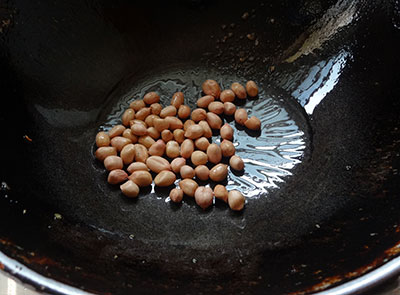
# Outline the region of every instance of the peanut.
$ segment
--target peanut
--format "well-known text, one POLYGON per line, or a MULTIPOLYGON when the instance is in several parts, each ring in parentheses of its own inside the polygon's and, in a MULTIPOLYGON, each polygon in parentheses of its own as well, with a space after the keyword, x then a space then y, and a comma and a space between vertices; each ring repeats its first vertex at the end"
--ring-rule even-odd
POLYGON ((213 199, 214 194, 212 189, 209 187, 208 187, 201 186, 196 189, 194 197, 197 204, 198 205, 203 209, 205 209, 212 205, 213 199))
POLYGON ((183 127, 184 131, 188 131, 186 130, 191 126, 196 124, 194 121, 189 119, 190 120, 186 120, 183 127))
POLYGON ((145 118, 145 122, 148 127, 154 127, 154 123, 153 122, 154 118, 159 118, 159 116, 157 115, 151 114, 145 118))
POLYGON ((158 103, 154 103, 150 105, 151 113, 158 116, 160 113, 162 109, 162 105, 158 103))
POLYGON ((167 120, 159 118, 154 118, 153 121, 154 126, 157 130, 157 131, 161 132, 169 128, 169 124, 167 120))
POLYGON ((254 97, 258 95, 258 88, 255 82, 250 80, 246 84, 246 89, 247 93, 250 97, 254 97))
POLYGON ((143 98, 143 100, 146 104, 150 105, 154 103, 158 103, 160 100, 160 96, 155 92, 151 92, 147 93, 143 98))
POLYGON ((147 134, 152 138, 155 140, 160 138, 160 132, 154 127, 151 127, 147 128, 147 134))
POLYGON ((209 179, 209 174, 210 172, 207 166, 203 165, 199 165, 194 169, 196 177, 200 180, 205 181, 209 179))
POLYGON ((216 185, 214 189, 214 193, 215 197, 225 202, 229 201, 228 200, 228 192, 225 186, 224 186, 220 184, 216 185))
POLYGON ((207 96, 204 96, 198 99, 197 104, 198 107, 201 108, 207 108, 209 104, 215 100, 214 96, 210 95, 205 95, 207 96))
POLYGON ((120 156, 122 160, 125 165, 128 165, 133 162, 135 154, 135 149, 133 144, 127 144, 121 151, 120 156))
POLYGON ((220 134, 222 139, 232 140, 233 139, 233 135, 234 131, 232 127, 227 123, 226 123, 221 127, 220 131, 220 134))
POLYGON ((179 173, 182 166, 184 166, 186 163, 186 159, 182 158, 183 157, 179 157, 172 160, 171 165, 172 171, 175 173, 179 173))
POLYGON ((122 125, 117 125, 115 126, 110 130, 108 132, 109 137, 111 138, 122 135, 123 132, 126 128, 122 125))
POLYGON ((241 125, 245 125, 243 124, 247 121, 248 117, 247 111, 244 109, 237 109, 234 115, 234 118, 237 123, 241 125))
POLYGON ((159 139, 149 148, 148 153, 152 156, 160 156, 164 155, 166 147, 166 145, 164 141, 160 139, 159 139))
POLYGON ((115 147, 116 148, 118 152, 120 152, 124 146, 132 142, 131 141, 131 140, 127 138, 119 136, 118 136, 111 138, 111 146, 115 147))
POLYGON ((201 137, 195 140, 195 144, 196 148, 202 151, 206 151, 208 147, 210 144, 207 138, 203 137, 201 137))
POLYGON ((224 139, 220 144, 221 152, 222 150, 222 155, 225 157, 229 157, 234 155, 236 150, 232 142, 228 140, 224 139))
POLYGON ((139 170, 145 171, 149 171, 149 170, 146 164, 141 162, 133 162, 128 166, 127 171, 131 174, 136 171, 141 171, 139 170))
POLYGON ((160 113, 160 117, 163 118, 167 117, 168 116, 175 116, 177 113, 177 108, 171 105, 169 106, 168 106, 162 109, 160 113))
POLYGON ((96 150, 95 155, 96 158, 101 161, 104 161, 105 158, 109 156, 117 156, 117 149, 114 147, 106 146, 108 147, 100 147, 96 150))
POLYGON ((171 190, 169 196, 171 200, 172 201, 176 203, 178 203, 182 201, 183 197, 183 190, 181 189, 175 188, 171 190))
POLYGON ((143 145, 148 149, 155 143, 155 140, 151 137, 148 135, 143 136, 139 137, 138 142, 143 145))
POLYGON ((169 128, 170 130, 181 129, 183 128, 183 124, 181 120, 178 118, 172 116, 168 116, 164 119, 169 123, 169 128))
POLYGON ((201 165, 205 165, 207 163, 208 159, 208 158, 207 154, 201 151, 194 151, 191 156, 191 160, 193 164, 194 165, 196 166, 201 165))
POLYGON ((204 83, 203 81, 202 88, 203 92, 207 95, 211 95, 215 97, 215 98, 219 98, 221 92, 220 87, 216 81, 208 79, 204 83))
POLYGON ((136 112, 145 107, 146 107, 146 106, 143 100, 135 100, 130 103, 130 108, 131 108, 136 112))
POLYGON ((173 94, 171 101, 171 105, 175 107, 177 110, 184 102, 184 94, 181 92, 177 92, 173 94))
POLYGON ((208 106, 208 109, 209 111, 218 115, 222 114, 224 111, 224 107, 223 103, 218 101, 213 101, 215 102, 211 102, 208 106))
POLYGON ((151 174, 147 171, 141 170, 137 170, 139 171, 134 171, 128 178, 138 185, 140 187, 150 186, 153 180, 151 174))
POLYGON ((193 140, 189 139, 185 139, 181 145, 181 157, 185 158, 186 159, 190 158, 191 155, 194 151, 194 145, 193 140))
POLYGON ((132 143, 137 143, 138 139, 136 135, 133 134, 131 129, 129 128, 130 129, 125 129, 122 135, 124 137, 130 139, 132 143))
POLYGON ((234 115, 236 111, 236 107, 233 103, 229 102, 225 102, 224 105, 224 114, 229 116, 234 115))
POLYGON ((142 120, 136 119, 132 120, 130 122, 130 127, 131 127, 135 124, 140 124, 144 126, 146 128, 147 128, 147 124, 142 120))
POLYGON ((148 152, 146 147, 141 144, 135 144, 135 159, 137 162, 141 162, 145 163, 148 157, 148 152))
POLYGON ((180 187, 184 193, 185 194, 191 197, 194 197, 195 192, 198 187, 198 185, 194 180, 190 179, 185 179, 181 181, 180 180, 179 185, 180 187))
POLYGON ((178 110, 178 117, 181 119, 186 119, 190 116, 191 110, 189 106, 185 105, 181 105, 178 110))
POLYGON ((107 179, 108 183, 113 184, 117 184, 122 182, 128 178, 128 174, 123 170, 119 169, 115 169, 110 172, 107 179))
POLYGON ((223 91, 222 91, 220 95, 220 99, 223 103, 228 102, 233 102, 235 98, 235 94, 232 90, 228 89, 223 91))
POLYGON ((195 175, 195 172, 193 168, 187 165, 183 165, 180 170, 180 174, 182 179, 187 179, 185 178, 193 179, 195 175))
POLYGON ((227 178, 228 172, 227 165, 223 164, 218 164, 212 168, 209 175, 210 179, 216 182, 220 182, 227 178))
POLYGON ((199 121, 207 119, 206 118, 206 111, 204 109, 198 108, 194 110, 193 110, 191 115, 191 119, 195 122, 199 122, 199 121))
POLYGON ((122 169, 123 167, 123 162, 121 158, 117 156, 112 155, 105 158, 104 163, 104 167, 105 165, 106 170, 111 171, 117 169, 122 169))
POLYGON ((163 170, 165 171, 162 171, 155 177, 154 182, 156 186, 163 187, 167 187, 171 185, 175 182, 176 178, 176 176, 173 172, 163 170))
POLYGON ((140 190, 138 186, 131 180, 129 180, 124 183, 125 184, 120 185, 120 188, 122 192, 125 196, 133 198, 138 196, 140 190))
POLYGON ((148 168, 152 171, 156 173, 159 173, 164 170, 171 170, 171 166, 169 162, 165 159, 160 156, 151 156, 146 160, 146 164, 148 168))
POLYGON ((203 120, 198 123, 198 124, 203 128, 204 132, 203 136, 207 138, 211 138, 212 136, 212 131, 209 124, 207 123, 208 122, 203 120))
POLYGON ((183 129, 175 129, 173 132, 174 140, 178 142, 179 144, 183 144, 181 143, 185 140, 184 133, 185 133, 183 129))
POLYGON ((122 116, 122 124, 125 126, 129 126, 129 122, 135 118, 135 111, 132 109, 130 108, 126 110, 125 111, 122 116))
POLYGON ((244 169, 244 163, 242 159, 238 156, 236 155, 234 155, 230 158, 229 163, 230 167, 235 170, 240 171, 244 169))
POLYGON ((188 127, 185 133, 185 137, 188 138, 192 139, 196 139, 200 137, 204 134, 204 130, 200 125, 196 124, 195 124, 188 127))
POLYGON ((110 139, 109 135, 105 132, 103 131, 101 131, 97 133, 96 138, 96 143, 97 147, 105 147, 110 145, 110 139))
POLYGON ((231 88, 233 92, 234 92, 237 98, 241 99, 245 99, 247 97, 246 90, 240 83, 236 82, 231 85, 231 88))
POLYGON ((141 124, 136 123, 131 126, 132 133, 137 136, 142 136, 147 135, 147 128, 142 124, 141 124))
POLYGON ((214 164, 218 164, 221 160, 222 159, 222 155, 221 148, 216 144, 213 143, 208 146, 207 151, 208 161, 214 164))
POLYGON ((175 158, 179 156, 180 154, 180 149, 179 145, 176 141, 172 140, 166 144, 166 155, 170 158, 175 158))
POLYGON ((261 122, 257 117, 253 116, 252 117, 245 121, 244 125, 249 129, 254 130, 260 130, 261 126, 261 122))
POLYGON ((140 109, 137 113, 136 111, 135 117, 136 119, 144 121, 147 116, 150 115, 151 111, 152 110, 148 107, 147 107, 140 109))
POLYGON ((212 129, 220 129, 222 125, 222 121, 220 117, 217 115, 211 112, 208 112, 206 116, 207 116, 207 122, 212 129))
POLYGON ((239 211, 243 209, 244 207, 245 199, 241 192, 240 192, 236 190, 233 190, 228 193, 228 202, 229 206, 232 210, 239 211))
POLYGON ((167 143, 168 142, 174 138, 173 134, 170 130, 166 129, 161 132, 161 137, 163 141, 167 143))

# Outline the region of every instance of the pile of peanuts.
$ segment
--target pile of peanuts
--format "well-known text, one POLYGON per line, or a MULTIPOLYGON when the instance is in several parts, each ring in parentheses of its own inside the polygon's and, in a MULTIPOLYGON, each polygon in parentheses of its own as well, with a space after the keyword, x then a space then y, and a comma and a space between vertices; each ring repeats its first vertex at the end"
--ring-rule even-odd
POLYGON ((184 194, 190 197, 194 197, 197 204, 204 209, 212 205, 214 197, 228 203, 230 208, 238 211, 244 208, 245 198, 242 193, 236 190, 227 191, 226 187, 220 184, 215 185, 214 190, 207 186, 199 186, 194 178, 203 181, 211 180, 218 183, 224 181, 228 174, 228 166, 221 162, 223 156, 229 158, 229 168, 239 171, 244 170, 244 162, 239 156, 235 155, 235 147, 232 143, 234 130, 228 123, 224 124, 220 115, 233 116, 236 122, 252 130, 258 130, 262 127, 260 120, 254 116, 249 119, 246 109, 238 108, 232 102, 236 99, 246 99, 247 95, 253 97, 258 96, 258 88, 254 81, 247 81, 246 87, 236 82, 231 85, 231 89, 221 90, 216 80, 206 80, 202 85, 202 89, 205 95, 197 101, 197 108, 192 111, 189 106, 184 104, 184 95, 181 91, 173 94, 170 105, 163 108, 160 103, 160 96, 155 92, 149 92, 142 99, 132 101, 129 108, 122 114, 122 124, 114 126, 108 133, 101 131, 96 136, 97 149, 94 156, 104 164, 105 168, 109 171, 108 180, 109 184, 121 184, 120 188, 123 194, 128 197, 138 197, 140 187, 145 187, 151 185, 153 181, 152 172, 156 174, 154 181, 155 185, 161 187, 168 187, 174 184, 179 173, 181 180, 178 187, 171 190, 169 196, 172 202, 181 202, 184 194), (219 145, 210 142, 212 135, 212 129, 219 130, 222 141, 219 145), (207 162, 214 166, 210 169, 206 166, 207 162), (192 164, 187 163, 188 158, 192 164))

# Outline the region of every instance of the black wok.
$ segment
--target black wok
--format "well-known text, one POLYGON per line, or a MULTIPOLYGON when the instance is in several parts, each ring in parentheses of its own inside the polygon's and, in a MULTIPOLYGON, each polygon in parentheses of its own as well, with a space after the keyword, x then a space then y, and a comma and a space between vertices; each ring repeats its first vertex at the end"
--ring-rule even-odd
MULTIPOLYGON (((385 279, 399 273, 400 209, 400 146, 399 53, 400 21, 398 4, 387 1, 244 1, 237 4, 230 1, 106 1, 2 1, 0 5, 1 70, 0 79, 2 140, 0 214, 0 268, 51 293, 78 294, 78 290, 64 285, 99 294, 206 294, 215 293, 306 294, 335 287, 391 266, 379 279, 385 279), (134 201, 123 197, 118 188, 107 184, 105 168, 93 158, 95 133, 111 126, 131 100, 150 90, 158 90, 165 104, 175 91, 183 91, 190 106, 200 95, 200 82, 208 78, 217 79, 225 89, 234 81, 255 80, 262 90, 258 98, 246 102, 245 107, 263 118, 265 129, 259 134, 247 133, 235 125, 243 157, 257 168, 232 177, 230 185, 242 187, 248 197, 244 212, 234 213, 219 201, 210 210, 202 211, 187 197, 179 207, 167 201, 168 191, 148 188, 134 201)), ((381 280, 369 280, 340 294, 357 293, 381 280)))

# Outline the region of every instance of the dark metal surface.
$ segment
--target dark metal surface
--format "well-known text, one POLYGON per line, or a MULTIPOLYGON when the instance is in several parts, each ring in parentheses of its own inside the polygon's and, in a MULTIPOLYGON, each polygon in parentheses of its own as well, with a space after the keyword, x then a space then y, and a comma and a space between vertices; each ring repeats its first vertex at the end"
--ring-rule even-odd
MULTIPOLYGON (((341 1, 337 2, 301 1, 296 4, 283 1, 263 3, 254 1, 238 6, 222 1, 176 1, 165 3, 149 3, 137 5, 123 1, 78 1, 28 2, 6 2, 2 19, 11 21, 2 28, 1 94, 10 105, 1 109, 4 143, 1 164, 0 249, 2 253, 53 279, 91 292, 123 294, 134 292, 149 294, 159 291, 172 294, 245 292, 279 294, 302 294, 322 290, 360 276, 376 268, 398 255, 400 203, 398 199, 400 156, 398 46, 397 12, 391 2, 341 1), (208 78, 206 72, 221 77, 252 79, 261 85, 264 92, 281 104, 305 134, 306 149, 300 163, 274 187, 257 198, 249 199, 243 213, 235 214, 218 205, 203 213, 188 200, 178 208, 164 201, 165 191, 145 192, 137 201, 125 200, 115 188, 107 185, 105 172, 93 157, 93 139, 100 126, 126 102, 126 94, 141 81, 150 82, 181 69, 182 84, 191 83, 190 69, 199 69, 197 80, 208 78), (253 33, 258 37, 254 40, 246 36, 253 33), (244 12, 250 12, 247 19, 242 18, 244 12)), ((198 97, 187 97, 192 102, 198 97)))

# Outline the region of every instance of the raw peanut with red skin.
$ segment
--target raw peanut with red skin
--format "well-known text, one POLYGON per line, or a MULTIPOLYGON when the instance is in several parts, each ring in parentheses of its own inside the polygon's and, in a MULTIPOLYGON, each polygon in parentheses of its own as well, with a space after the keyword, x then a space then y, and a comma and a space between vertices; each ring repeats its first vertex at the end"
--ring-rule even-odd
POLYGON ((203 165, 200 165, 195 168, 195 173, 196 177, 200 180, 205 181, 209 179, 209 174, 210 172, 207 166, 203 165))
POLYGON ((204 132, 203 136, 207 138, 211 138, 212 136, 212 131, 208 123, 206 123, 208 122, 203 120, 198 123, 198 125, 199 125, 203 128, 204 132))
POLYGON ((222 150, 222 155, 225 157, 230 157, 234 155, 236 150, 232 142, 228 140, 224 139, 220 144, 221 152, 222 150))
POLYGON ((191 160, 193 164, 193 165, 197 166, 201 165, 205 165, 207 163, 208 159, 208 158, 207 154, 201 151, 194 151, 191 156, 191 160))
POLYGON ((171 165, 172 171, 175 173, 179 173, 182 166, 186 165, 186 159, 182 158, 183 157, 179 157, 172 160, 171 165))
POLYGON ((176 203, 178 203, 182 201, 183 197, 183 190, 181 189, 176 188, 172 189, 169 195, 169 196, 171 200, 172 201, 176 203))
POLYGON ((130 129, 125 129, 122 135, 124 137, 130 139, 132 143, 137 143, 138 139, 138 137, 131 132, 133 131, 129 128, 130 129))
POLYGON ((131 127, 136 124, 138 124, 142 125, 146 128, 148 127, 146 123, 142 120, 134 119, 135 120, 131 120, 130 123, 130 127, 131 127))
POLYGON ((207 95, 211 95, 216 98, 219 98, 221 92, 219 84, 214 80, 209 79, 204 82, 203 81, 202 88, 203 92, 207 95))
POLYGON ((143 98, 143 100, 146 104, 150 105, 154 103, 158 103, 160 100, 160 96, 155 92, 151 92, 147 93, 143 98))
POLYGON ((178 118, 172 116, 168 116, 164 119, 169 123, 169 128, 170 130, 181 129, 183 128, 183 124, 181 120, 178 118))
POLYGON ((186 130, 191 126, 196 124, 194 121, 189 119, 190 120, 186 120, 183 127, 184 131, 188 131, 186 130))
POLYGON ((143 100, 135 100, 130 103, 130 108, 131 108, 136 112, 145 107, 146 107, 146 106, 143 100))
POLYGON ((152 171, 156 173, 159 173, 164 170, 171 170, 171 166, 169 162, 165 159, 160 156, 151 156, 146 160, 146 164, 148 168, 152 171))
POLYGON ((247 111, 244 109, 237 109, 234 115, 234 118, 237 123, 241 125, 245 125, 243 124, 247 121, 248 117, 247 111))
POLYGON ((170 105, 171 106, 168 106, 162 109, 159 116, 162 118, 166 118, 168 116, 175 116, 177 114, 177 110, 174 106, 170 105))
POLYGON ((234 131, 232 127, 227 123, 226 123, 221 127, 220 131, 220 134, 222 139, 232 140, 233 139, 233 135, 234 131))
POLYGON ((205 137, 201 137, 195 140, 195 147, 200 150, 202 151, 206 151, 208 147, 210 144, 207 138, 205 137))
POLYGON ((260 130, 261 126, 261 122, 257 117, 253 116, 252 117, 245 121, 244 125, 249 129, 252 130, 260 130))
POLYGON ((173 133, 169 130, 163 130, 161 133, 161 137, 163 141, 167 143, 168 142, 174 138, 173 135, 173 133))
POLYGON ((105 147, 110 145, 110 139, 109 135, 105 132, 103 131, 101 131, 97 133, 96 138, 96 143, 97 147, 105 147))
POLYGON ((201 186, 196 189, 194 197, 197 204, 198 205, 203 209, 205 209, 212 205, 213 199, 213 194, 214 196, 213 190, 209 187, 208 187, 201 186))
POLYGON ((224 110, 224 106, 223 103, 218 101, 213 101, 215 102, 211 102, 208 106, 208 109, 209 111, 218 115, 223 114, 224 110))
POLYGON ((166 146, 165 142, 161 139, 159 139, 149 148, 148 153, 152 156, 160 156, 164 155, 166 147, 166 146))
POLYGON ((243 209, 244 207, 245 199, 241 192, 240 192, 236 190, 233 190, 228 193, 228 203, 230 208, 235 211, 239 211, 243 209))
POLYGON ((207 151, 208 161, 214 164, 218 164, 221 160, 222 159, 222 155, 221 148, 216 144, 213 143, 208 146, 207 151))
POLYGON ((229 163, 230 167, 235 170, 238 171, 240 171, 244 169, 244 163, 242 159, 239 156, 235 155, 234 155, 230 158, 229 163))
POLYGON ((116 136, 111 139, 111 146, 115 147, 116 148, 118 152, 120 152, 124 146, 132 142, 131 141, 131 140, 127 138, 120 136, 116 136))
POLYGON ((124 183, 125 184, 120 185, 121 192, 126 196, 132 198, 134 198, 138 196, 140 190, 138 186, 131 180, 129 180, 124 183))
POLYGON ((231 88, 233 92, 234 92, 237 98, 241 99, 245 99, 247 97, 246 90, 244 87, 244 86, 237 82, 236 82, 231 85, 231 88))
POLYGON ((158 103, 154 103, 150 105, 151 113, 158 116, 160 113, 162 109, 162 105, 158 103))
POLYGON ((233 103, 229 102, 225 102, 224 105, 224 114, 229 116, 234 115, 236 111, 236 107, 233 103))
POLYGON ((138 142, 143 145, 148 149, 155 143, 155 140, 151 137, 148 135, 143 136, 139 137, 138 142))
POLYGON ((193 110, 191 115, 191 119, 195 122, 199 122, 199 121, 207 119, 206 118, 206 111, 204 109, 198 108, 194 110, 193 110))
POLYGON ((176 176, 173 172, 164 170, 165 171, 162 171, 155 177, 154 182, 156 186, 163 187, 167 187, 171 185, 175 182, 176 178, 176 176))
POLYGON ((219 184, 217 185, 216 185, 214 189, 214 193, 215 197, 225 202, 228 202, 228 192, 225 186, 219 184))
POLYGON ((120 156, 124 164, 127 165, 131 164, 133 162, 135 154, 135 149, 133 144, 127 144, 121 151, 120 156))
POLYGON ((196 139, 204 135, 204 130, 200 125, 196 124, 193 125, 189 126, 185 133, 185 137, 188 138, 192 139, 196 139))
POLYGON ((122 124, 125 126, 129 126, 129 123, 130 121, 135 119, 135 111, 132 109, 130 108, 126 110, 125 111, 122 116, 122 124))
POLYGON ((212 168, 209 175, 210 179, 216 182, 220 182, 226 179, 226 178, 228 174, 228 170, 227 165, 223 164, 218 164, 212 168))
POLYGON ((137 120, 141 120, 144 121, 147 116, 150 115, 151 111, 151 109, 147 107, 141 109, 136 113, 135 117, 137 120))
POLYGON ((147 128, 142 124, 140 124, 136 123, 131 126, 132 133, 137 136, 142 136, 147 135, 147 128))
POLYGON ((159 139, 161 134, 160 133, 157 129, 154 128, 156 127, 150 127, 148 128, 147 129, 147 134, 152 138, 155 140, 159 139))
POLYGON ((151 184, 153 181, 151 174, 147 171, 139 170, 134 172, 128 177, 128 178, 138 185, 140 187, 145 187, 151 185, 151 184))
POLYGON ((186 159, 190 158, 190 157, 194 151, 194 145, 193 140, 189 139, 186 139, 182 142, 181 147, 181 157, 185 158, 186 159))
POLYGON ((123 167, 123 162, 121 158, 117 156, 109 156, 104 159, 104 165, 106 169, 106 170, 111 171, 117 169, 122 169, 123 167))
POLYGON ((159 118, 154 118, 153 122, 154 126, 157 130, 157 131, 162 132, 162 131, 167 129, 169 128, 169 124, 167 120, 159 118))
POLYGON ((172 95, 171 103, 169 103, 177 109, 184 103, 184 94, 181 92, 177 92, 172 95))
POLYGON ((246 83, 246 89, 247 93, 250 97, 254 97, 258 95, 258 88, 255 82, 251 80, 246 83))
POLYGON ((179 145, 176 141, 172 140, 166 144, 166 155, 170 158, 175 158, 179 156, 180 154, 180 149, 179 145))
POLYGON ((185 139, 184 133, 185 133, 183 129, 175 129, 173 132, 174 140, 178 142, 180 145, 185 139))
POLYGON ((108 132, 109 137, 111 138, 122 135, 122 134, 126 128, 124 127, 126 126, 121 125, 117 125, 115 126, 110 130, 108 132))
POLYGON ((178 110, 178 117, 181 119, 186 119, 190 116, 191 112, 191 110, 189 106, 185 105, 181 105, 178 110))
POLYGON ((235 93, 232 90, 228 89, 223 91, 222 91, 220 95, 220 99, 223 103, 227 102, 231 102, 234 101, 235 97, 235 93))
POLYGON ((148 127, 154 127, 154 126, 153 122, 154 118, 159 118, 159 116, 152 114, 150 114, 150 115, 146 117, 145 122, 148 127))
POLYGON ((181 181, 180 180, 179 185, 182 190, 187 196, 194 197, 195 192, 198 187, 198 185, 194 180, 190 179, 185 179, 181 181))
POLYGON ((183 165, 180 170, 180 174, 182 179, 188 179, 186 178, 193 179, 195 175, 195 170, 191 167, 187 165, 183 165))
POLYGON ((141 162, 133 162, 128 166, 127 171, 131 174, 136 171, 149 171, 149 170, 146 164, 141 162))
POLYGON ((107 147, 101 147, 96 150, 95 155, 96 158, 101 161, 104 161, 105 158, 109 156, 117 156, 117 149, 114 147, 109 146, 107 147))
POLYGON ((198 99, 197 104, 198 107, 201 108, 207 108, 209 104, 215 100, 214 96, 210 95, 205 95, 207 96, 204 96, 198 99))
POLYGON ((124 181, 128 178, 128 174, 123 170, 119 169, 115 169, 110 172, 107 179, 108 183, 112 184, 116 184, 120 183, 124 181))
POLYGON ((207 122, 212 129, 220 129, 222 125, 222 119, 217 115, 211 112, 208 112, 207 115, 207 122))
POLYGON ((137 162, 141 162, 145 163, 148 157, 148 152, 146 147, 141 144, 135 144, 135 159, 137 162))

